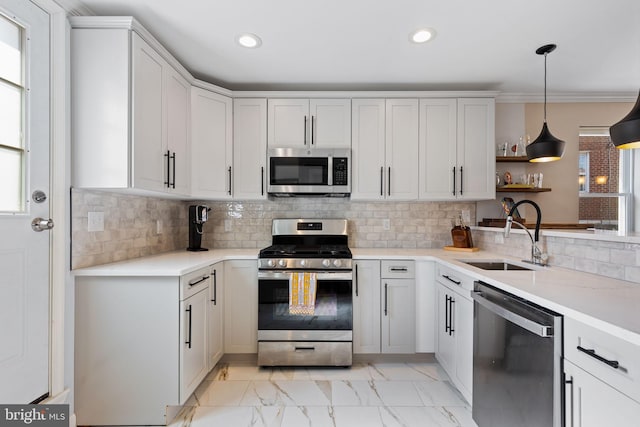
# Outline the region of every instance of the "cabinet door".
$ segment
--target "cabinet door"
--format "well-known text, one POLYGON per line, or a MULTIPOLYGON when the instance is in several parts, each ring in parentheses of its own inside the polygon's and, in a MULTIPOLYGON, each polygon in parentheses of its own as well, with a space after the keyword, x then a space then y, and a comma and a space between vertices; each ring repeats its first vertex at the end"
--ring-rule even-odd
POLYGON ((387 99, 386 104, 386 168, 385 173, 386 181, 386 198, 392 200, 416 200, 418 196, 418 99, 387 99))
POLYGON ((383 279, 381 283, 382 323, 382 343, 381 348, 383 353, 415 353, 415 280, 411 279, 383 279))
POLYGON ((231 182, 232 166, 232 103, 230 98, 199 88, 192 88, 191 107, 192 128, 191 133, 192 147, 191 145, 192 157, 191 196, 196 197, 219 199, 230 199, 232 194, 231 182))
POLYGON ((133 162, 132 179, 133 187, 144 190, 165 191, 166 187, 164 183, 166 160, 163 143, 163 68, 167 66, 166 63, 156 51, 139 37, 136 33, 132 33, 132 91, 133 95, 132 106, 133 151, 133 162))
POLYGON ((312 147, 331 148, 351 148, 351 99, 311 99, 309 103, 311 120, 310 127, 310 141, 312 147))
POLYGON ((353 353, 380 353, 381 349, 381 340, 380 289, 380 262, 376 260, 368 261, 355 261, 354 266, 353 305, 353 353))
POLYGON ((166 117, 166 148, 165 153, 169 152, 169 163, 164 172, 164 181, 168 186, 168 190, 173 193, 188 195, 190 188, 190 166, 191 162, 189 148, 189 111, 190 85, 180 74, 171 67, 166 66, 165 85, 166 95, 165 99, 166 117))
POLYGON ((477 98, 460 98, 458 102, 458 133, 457 156, 459 187, 459 198, 472 200, 495 199, 495 106, 495 99, 477 98))
POLYGON ((565 395, 565 401, 566 425, 576 427, 624 426, 635 425, 640 418, 640 404, 565 359, 564 363, 565 379, 570 382, 566 384, 565 395))
POLYGON ((385 196, 384 186, 385 180, 385 99, 353 99, 352 104, 352 116, 353 120, 352 127, 352 187, 351 200, 383 200, 385 196))
POLYGON ((267 99, 234 99, 233 128, 233 198, 243 200, 253 200, 266 199, 266 189, 267 123, 267 99))
POLYGON ((257 333, 258 291, 257 264, 255 260, 231 260, 225 261, 225 265, 224 326, 224 348, 226 353, 257 353, 257 333))
POLYGON ((457 105, 456 99, 422 99, 420 103, 419 133, 420 137, 419 146, 419 198, 423 200, 450 200, 456 198, 457 188, 454 192, 454 170, 457 166, 456 159, 457 105))
POLYGON ((416 292, 415 302, 416 310, 416 353, 435 353, 435 340, 436 304, 435 300, 436 296, 435 287, 435 262, 420 260, 415 262, 416 292))
POLYGON ((311 142, 309 136, 310 123, 309 108, 309 99, 268 99, 268 148, 296 147, 301 147, 310 146, 311 142))
POLYGON ((454 331, 456 348, 455 349, 455 376, 457 380, 456 384, 459 388, 464 397, 470 401, 472 394, 473 368, 473 302, 459 295, 454 294, 454 331))
POLYGON ((442 366, 449 375, 453 377, 455 372, 455 337, 450 330, 452 324, 453 314, 451 310, 456 305, 450 303, 451 293, 447 288, 436 282, 436 287, 437 299, 436 297, 437 309, 436 357, 442 366))
POLYGON ((208 291, 205 289, 180 302, 181 313, 180 344, 181 348, 180 365, 180 405, 184 403, 197 387, 208 372, 207 367, 206 314, 208 303, 208 291))
POLYGON ((211 370, 220 359, 224 352, 224 345, 223 312, 224 290, 224 262, 215 263, 211 268, 211 273, 212 279, 208 291, 207 332, 207 346, 208 350, 207 365, 207 370, 211 370))

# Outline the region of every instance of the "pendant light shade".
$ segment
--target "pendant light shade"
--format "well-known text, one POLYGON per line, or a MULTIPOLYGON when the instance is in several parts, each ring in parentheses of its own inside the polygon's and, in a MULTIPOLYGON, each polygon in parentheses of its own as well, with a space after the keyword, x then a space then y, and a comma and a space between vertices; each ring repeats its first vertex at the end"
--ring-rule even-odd
POLYGON ((640 148, 640 92, 636 103, 630 113, 617 123, 610 127, 610 133, 611 139, 615 146, 620 149, 625 149, 640 148))
POLYGON ((561 158, 564 152, 565 142, 552 135, 548 128, 546 119, 547 91, 547 69, 546 60, 547 54, 555 50, 556 44, 549 44, 541 47, 536 50, 536 54, 540 55, 544 55, 545 59, 544 90, 544 122, 541 132, 537 138, 530 144, 526 148, 527 157, 530 162, 546 162, 558 160, 561 158))

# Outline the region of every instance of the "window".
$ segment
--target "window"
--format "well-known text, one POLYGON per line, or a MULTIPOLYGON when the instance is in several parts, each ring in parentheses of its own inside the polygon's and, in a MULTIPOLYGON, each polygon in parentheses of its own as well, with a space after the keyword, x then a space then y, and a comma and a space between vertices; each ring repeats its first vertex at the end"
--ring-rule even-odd
POLYGON ((632 166, 630 150, 618 150, 611 142, 607 128, 591 128, 580 128, 579 141, 578 172, 579 196, 579 222, 593 224, 596 230, 610 230, 625 233, 631 229, 633 214, 633 195, 631 191, 632 166))
POLYGON ((0 183, 0 212, 16 213, 25 211, 25 202, 24 191, 25 185, 24 106, 25 99, 23 49, 23 31, 21 27, 4 16, 0 14, 0 183))

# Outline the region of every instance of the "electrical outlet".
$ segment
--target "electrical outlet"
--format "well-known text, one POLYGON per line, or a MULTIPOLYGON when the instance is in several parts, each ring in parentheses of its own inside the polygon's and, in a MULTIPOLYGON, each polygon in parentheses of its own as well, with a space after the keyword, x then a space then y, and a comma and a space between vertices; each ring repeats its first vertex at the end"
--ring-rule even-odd
POLYGON ((224 220, 224 231, 227 232, 231 232, 232 230, 232 224, 231 220, 224 220))
POLYGON ((383 230, 390 230, 390 219, 383 219, 383 230))
POLYGON ((88 232, 97 232, 104 231, 104 212, 88 212, 88 232))
POLYGON ((163 227, 162 220, 157 220, 156 223, 156 234, 162 234, 163 230, 163 227))
POLYGON ((496 233, 494 237, 494 242, 498 244, 503 244, 504 242, 504 235, 501 233, 496 233))

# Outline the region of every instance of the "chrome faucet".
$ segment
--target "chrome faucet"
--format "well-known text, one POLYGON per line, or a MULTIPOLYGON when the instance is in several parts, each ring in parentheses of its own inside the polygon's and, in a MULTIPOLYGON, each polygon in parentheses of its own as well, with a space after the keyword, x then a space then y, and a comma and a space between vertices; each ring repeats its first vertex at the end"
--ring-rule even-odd
POLYGON ((514 204, 508 214, 504 230, 504 237, 508 237, 513 223, 526 231, 531 240, 531 260, 523 260, 523 261, 539 265, 546 265, 548 256, 540 250, 536 243, 539 241, 539 234, 541 219, 541 211, 539 205, 530 200, 524 199, 514 204), (523 203, 527 203, 531 205, 535 208, 537 216, 535 230, 535 238, 531 233, 524 225, 513 221, 513 213, 517 207, 523 203))

